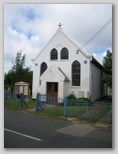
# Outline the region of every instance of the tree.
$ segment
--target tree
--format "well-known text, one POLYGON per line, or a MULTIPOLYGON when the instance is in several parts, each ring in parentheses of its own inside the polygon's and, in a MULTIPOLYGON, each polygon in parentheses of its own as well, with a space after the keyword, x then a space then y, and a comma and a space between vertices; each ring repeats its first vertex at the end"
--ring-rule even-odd
POLYGON ((30 89, 32 86, 32 71, 30 71, 30 67, 26 67, 25 64, 26 55, 24 54, 22 57, 22 51, 18 51, 16 55, 16 57, 14 61, 12 61, 13 66, 12 66, 11 70, 9 70, 7 74, 4 75, 4 84, 5 88, 6 88, 10 87, 13 91, 14 87, 14 85, 16 82, 25 81, 23 82, 28 82, 30 85, 30 89))
POLYGON ((111 53, 108 49, 107 52, 106 56, 103 58, 104 75, 102 79, 102 81, 106 83, 108 86, 112 88, 112 51, 111 53))

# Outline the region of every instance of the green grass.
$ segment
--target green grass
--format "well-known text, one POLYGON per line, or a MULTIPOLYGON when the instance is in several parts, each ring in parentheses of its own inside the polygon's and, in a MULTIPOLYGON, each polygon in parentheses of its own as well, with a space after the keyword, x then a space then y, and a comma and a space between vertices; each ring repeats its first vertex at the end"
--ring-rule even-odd
MULTIPOLYGON (((108 111, 111 110, 111 106, 110 105, 100 106, 95 106, 91 105, 87 107, 86 108, 86 103, 79 103, 75 101, 76 102, 72 101, 74 102, 69 102, 67 109, 67 116, 72 117, 77 117, 81 118, 82 117, 91 121, 96 122, 104 116, 105 116, 108 111), (86 112, 87 114, 88 117, 86 117, 86 112)), ((42 116, 47 117, 53 118, 60 119, 61 115, 63 118, 64 114, 64 108, 63 103, 59 104, 58 104, 50 108, 46 108, 46 109, 42 111, 32 112, 31 113, 42 116)), ((18 99, 7 99, 9 100, 5 101, 4 106, 6 108, 17 110, 26 110, 27 108, 24 104, 23 107, 23 109, 20 105, 20 100, 18 99)), ((28 101, 27 106, 28 104, 28 108, 33 108, 36 106, 36 100, 32 100, 32 98, 29 98, 28 101)))
MULTIPOLYGON (((86 113, 86 107, 84 106, 78 107, 80 106, 76 107, 71 107, 73 106, 69 107, 68 108, 67 110, 68 116, 72 116, 77 117, 82 115, 86 113)), ((90 108, 89 109, 90 111, 90 108)))
POLYGON ((111 110, 111 106, 109 105, 105 105, 107 106, 103 106, 96 108, 98 109, 94 109, 92 114, 90 118, 89 116, 89 119, 95 122, 97 122, 99 120, 104 116, 105 116, 107 112, 111 110))
POLYGON ((43 111, 34 111, 30 112, 30 113, 40 116, 48 118, 52 118, 60 120, 64 119, 63 116, 62 114, 62 116, 59 114, 53 114, 55 113, 52 114, 51 112, 43 111))
POLYGON ((17 110, 21 110, 22 108, 20 105, 20 100, 12 99, 13 98, 6 100, 5 99, 4 106, 6 108, 17 110))
POLYGON ((36 107, 36 100, 32 100, 32 98, 29 98, 29 99, 27 104, 29 109, 30 108, 36 107))
MULTIPOLYGON (((4 107, 7 108, 17 110, 27 109, 26 105, 24 103, 23 105, 23 109, 20 104, 20 99, 16 99, 12 98, 11 99, 5 100, 4 103, 4 107)), ((35 107, 35 100, 32 100, 30 97, 28 100, 27 106, 28 104, 28 108, 32 108, 35 107)), ((26 102, 25 98, 24 99, 26 102)))
MULTIPOLYGON (((67 114, 68 116, 72 116, 76 117, 80 116, 85 113, 86 113, 86 107, 80 106, 82 107, 72 106, 68 106, 67 109, 67 114)), ((62 105, 62 107, 58 106, 52 108, 48 108, 44 111, 47 113, 50 113, 51 114, 63 116, 64 114, 64 109, 62 105)), ((90 111, 90 108, 89 109, 90 111)))
POLYGON ((63 116, 64 114, 64 109, 62 108, 47 108, 44 112, 56 115, 63 116))
MULTIPOLYGON (((111 110, 111 106, 110 105, 100 106, 90 106, 87 108, 88 107, 81 105, 83 106, 78 107, 80 106, 76 107, 78 106, 68 106, 67 109, 67 116, 72 117, 77 117, 81 118, 81 116, 85 119, 87 119, 91 121, 96 122, 104 116, 105 116, 108 111, 111 110), (88 115, 88 117, 86 117, 86 112, 88 115)), ((49 114, 55 116, 62 116, 64 115, 64 111, 63 107, 56 106, 54 109, 54 107, 52 108, 48 108, 44 111, 42 112, 46 112, 43 114, 49 114)))

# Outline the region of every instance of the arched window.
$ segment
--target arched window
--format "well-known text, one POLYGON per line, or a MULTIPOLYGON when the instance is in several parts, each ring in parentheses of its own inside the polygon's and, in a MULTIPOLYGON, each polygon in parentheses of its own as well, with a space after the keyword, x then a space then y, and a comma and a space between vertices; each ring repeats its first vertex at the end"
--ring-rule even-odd
POLYGON ((40 75, 41 75, 45 72, 47 68, 47 65, 44 61, 41 65, 40 70, 40 75))
POLYGON ((50 54, 50 58, 51 60, 55 60, 58 59, 58 53, 56 49, 52 49, 50 54))
POLYGON ((64 47, 61 51, 61 59, 68 59, 69 55, 68 57, 68 49, 64 47))
POLYGON ((80 69, 80 63, 78 61, 74 61, 72 64, 72 86, 80 86, 80 76, 81 74, 80 75, 81 69, 80 71, 81 67, 80 69))

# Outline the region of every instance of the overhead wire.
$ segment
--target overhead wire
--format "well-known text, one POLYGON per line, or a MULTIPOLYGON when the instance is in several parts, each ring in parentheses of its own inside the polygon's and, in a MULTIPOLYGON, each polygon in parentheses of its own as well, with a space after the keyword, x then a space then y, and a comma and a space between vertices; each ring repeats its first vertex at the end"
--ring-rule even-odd
POLYGON ((83 48, 87 45, 98 35, 99 35, 99 33, 103 31, 112 21, 112 18, 110 18, 97 32, 87 41, 80 47, 83 48))

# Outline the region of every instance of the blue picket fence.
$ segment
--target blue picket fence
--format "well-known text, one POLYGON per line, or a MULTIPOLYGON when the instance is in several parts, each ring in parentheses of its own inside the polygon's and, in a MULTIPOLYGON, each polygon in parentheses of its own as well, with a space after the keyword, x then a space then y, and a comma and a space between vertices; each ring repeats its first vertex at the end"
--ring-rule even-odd
MULTIPOLYGON (((48 96, 44 94, 44 95, 38 93, 36 97, 36 111, 42 111, 57 115, 67 117, 77 117, 81 119, 86 119, 94 121, 98 121, 101 118, 106 115, 111 111, 112 111, 112 105, 111 103, 103 104, 105 103, 99 104, 91 103, 86 101, 80 100, 70 100, 66 98, 68 97, 60 98, 56 98, 48 97, 48 96)), ((111 120, 112 122, 112 119, 111 120)))
POLYGON ((17 106, 17 107, 21 106, 23 109, 24 104, 27 108, 29 106, 25 103, 22 92, 21 94, 15 94, 10 91, 6 90, 4 92, 4 103, 7 105, 8 104, 12 106, 17 106))
POLYGON ((36 111, 44 111, 52 114, 59 115, 63 116, 64 110, 63 106, 64 100, 65 99, 59 98, 48 97, 46 94, 41 94, 40 96, 40 93, 37 93, 36 98, 36 111))

